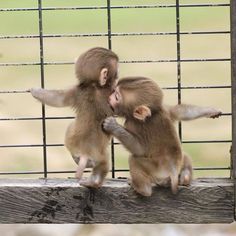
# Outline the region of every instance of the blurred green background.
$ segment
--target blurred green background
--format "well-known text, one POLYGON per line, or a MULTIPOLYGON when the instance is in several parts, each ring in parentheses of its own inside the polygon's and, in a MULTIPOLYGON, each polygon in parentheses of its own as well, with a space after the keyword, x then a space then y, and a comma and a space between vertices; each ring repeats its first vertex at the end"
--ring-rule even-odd
MULTIPOLYGON (((111 23, 112 33, 131 32, 176 32, 176 8, 144 8, 142 9, 111 9, 111 23)), ((43 11, 43 34, 107 33, 107 10, 53 10, 43 11)), ((132 60, 155 60, 176 59, 176 35, 163 35, 159 36, 112 36, 112 48, 119 56, 121 61, 132 60)), ((230 12, 229 7, 181 7, 180 12, 180 32, 205 31, 230 31, 230 12)), ((181 59, 191 59, 230 58, 230 34, 211 34, 195 35, 189 34, 181 36, 181 59)), ((182 86, 214 86, 231 84, 230 61, 219 62, 181 62, 181 72, 182 86)), ((44 38, 44 62, 72 62, 83 52, 92 47, 99 46, 108 47, 108 37, 78 37, 44 38)), ((203 119, 183 123, 183 141, 208 140, 231 140, 231 116, 224 116, 218 119, 203 119)), ((0 148, 0 172, 9 171, 43 171, 43 153, 42 148, 0 148)), ((42 144, 42 128, 41 121, 0 121, 0 145, 23 144, 42 144)), ((191 155, 195 167, 228 167, 230 163, 230 142, 226 143, 183 144, 184 150, 191 155)), ((150 77, 156 80, 160 87, 177 86, 177 63, 120 63, 120 76, 139 75, 150 77)), ((39 38, 33 39, 0 39, 0 63, 17 63, 40 62, 39 38)), ((25 35, 39 35, 38 11, 9 11, 0 13, 0 36, 25 35)), ((0 66, 0 90, 26 90, 32 87, 40 87, 40 66, 0 66)), ((28 94, 6 94, 0 93, 0 118, 41 117, 41 105, 28 94)), ((225 113, 231 113, 231 89, 204 89, 188 90, 182 90, 182 102, 217 107, 225 113)), ((66 88, 76 83, 73 65, 45 65, 45 88, 66 88)), ((66 149, 62 147, 48 147, 48 171, 75 170, 76 166, 66 149)), ((47 120, 47 144, 54 144, 63 143, 65 130, 71 120, 47 120)), ((43 2, 43 7, 86 6, 105 6, 107 2, 103 0, 91 1, 68 0, 66 1, 48 0, 43 2)), ((38 1, 28 0, 0 0, 0 8, 37 8, 38 1)), ((146 1, 142 0, 112 0, 111 5, 176 4, 173 0, 146 1)), ((120 146, 115 147, 115 158, 116 168, 128 168, 128 153, 120 146)), ((73 116, 73 112, 69 109, 46 107, 46 116, 73 116)), ((194 171, 194 177, 202 177, 229 176, 229 170, 215 171, 194 171)), ((177 90, 165 90, 165 104, 177 104, 177 90)), ((180 0, 180 4, 195 3, 229 3, 229 0, 201 0, 180 0)), ((50 174, 49 177, 73 177, 73 174, 50 174)), ((116 177, 127 176, 128 173, 117 172, 116 177)), ((42 175, 27 175, 26 177, 42 177, 42 175)))

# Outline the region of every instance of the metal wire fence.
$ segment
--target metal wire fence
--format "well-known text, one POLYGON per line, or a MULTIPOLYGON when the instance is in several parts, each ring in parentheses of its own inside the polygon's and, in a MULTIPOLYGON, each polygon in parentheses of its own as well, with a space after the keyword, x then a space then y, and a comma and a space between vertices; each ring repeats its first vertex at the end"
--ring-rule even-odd
MULTIPOLYGON (((32 62, 0 62, 0 68, 12 67, 10 68, 36 66, 40 67, 40 84, 43 89, 45 86, 45 66, 70 65, 75 63, 71 61, 45 61, 45 53, 44 40, 50 38, 101 38, 107 37, 107 48, 113 49, 113 42, 114 38, 131 36, 135 37, 146 36, 170 36, 175 37, 176 43, 176 57, 167 59, 121 60, 120 64, 137 64, 160 63, 176 63, 177 77, 173 79, 177 80, 176 86, 166 86, 162 89, 177 91, 177 103, 181 104, 183 90, 195 91, 200 90, 212 90, 216 89, 224 91, 230 91, 232 84, 214 85, 203 85, 199 86, 191 85, 186 86, 182 85, 182 67, 183 63, 227 62, 231 61, 230 57, 224 58, 219 57, 205 58, 186 58, 182 57, 181 42, 181 37, 187 35, 187 36, 196 35, 221 35, 226 37, 230 37, 230 30, 221 30, 181 31, 181 9, 204 8, 225 8, 229 10, 230 6, 229 2, 225 3, 218 3, 182 4, 180 0, 176 0, 174 4, 146 4, 114 5, 111 0, 106 0, 106 5, 98 6, 47 7, 43 7, 43 0, 38 0, 37 7, 13 8, 0 8, 0 15, 6 12, 13 14, 17 12, 37 12, 38 16, 38 27, 39 31, 37 34, 9 35, 0 35, 0 40, 38 39, 39 46, 40 60, 32 62), (113 11, 117 10, 136 9, 154 9, 159 8, 164 9, 171 8, 175 10, 175 31, 167 32, 112 32, 112 23, 113 11), (106 11, 107 32, 97 33, 74 33, 48 34, 44 33, 44 20, 43 13, 47 12, 62 11, 85 11, 88 10, 93 10, 95 15, 97 11, 106 11)), ((0 143, 0 150, 6 148, 15 148, 16 151, 21 148, 40 148, 43 152, 43 170, 39 171, 1 171, 0 175, 4 176, 9 175, 25 175, 29 174, 42 175, 46 178, 50 174, 74 173, 74 170, 58 171, 54 171, 48 170, 48 147, 62 147, 63 143, 52 144, 47 141, 47 126, 46 121, 51 120, 60 120, 73 119, 73 116, 46 116, 45 108, 42 104, 41 111, 41 115, 36 117, 0 117, 0 122, 31 121, 41 121, 41 128, 42 136, 41 143, 37 144, 14 144, 16 143, 4 144, 0 143)), ((233 140, 229 139, 195 140, 187 140, 183 139, 183 128, 180 122, 178 128, 179 135, 183 144, 215 144, 226 143, 230 144, 233 140)), ((125 168, 119 168, 116 166, 115 147, 120 144, 114 140, 111 141, 111 169, 112 177, 115 178, 117 172, 129 171, 125 168)), ((20 90, 8 90, 0 88, 0 94, 11 94, 15 96, 28 93, 28 88, 20 90)), ((195 165, 194 169, 207 171, 214 170, 230 170, 231 166, 221 166, 215 167, 211 166, 197 167, 195 165)), ((223 117, 231 117, 231 112, 223 112, 223 117)))

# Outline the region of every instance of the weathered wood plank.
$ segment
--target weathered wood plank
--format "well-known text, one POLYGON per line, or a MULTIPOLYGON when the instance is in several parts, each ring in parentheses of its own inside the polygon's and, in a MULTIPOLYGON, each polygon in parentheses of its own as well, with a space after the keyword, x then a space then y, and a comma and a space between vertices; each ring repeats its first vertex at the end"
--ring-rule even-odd
POLYGON ((234 220, 233 185, 233 181, 226 179, 203 179, 195 180, 190 187, 180 187, 179 192, 174 196, 169 189, 155 187, 152 197, 146 198, 135 194, 124 180, 108 180, 103 187, 97 190, 81 187, 75 179, 56 179, 20 180, 0 179, 0 223, 229 223, 234 220))

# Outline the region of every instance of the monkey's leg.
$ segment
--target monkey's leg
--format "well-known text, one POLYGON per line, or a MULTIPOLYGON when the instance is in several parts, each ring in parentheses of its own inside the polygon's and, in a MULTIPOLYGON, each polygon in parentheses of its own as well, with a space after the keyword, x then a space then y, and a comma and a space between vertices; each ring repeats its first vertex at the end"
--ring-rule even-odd
MULTIPOLYGON (((92 168, 96 165, 95 164, 94 160, 93 160, 89 158, 88 160, 85 168, 92 168)), ((73 158, 77 165, 79 165, 81 157, 79 156, 72 155, 73 158)))
POLYGON ((177 167, 176 163, 173 163, 170 170, 170 175, 171 189, 173 194, 176 194, 178 190, 178 179, 179 181, 178 176, 179 178, 178 173, 176 166, 177 167))
POLYGON ((88 160, 89 160, 88 157, 84 156, 81 156, 80 159, 80 161, 79 161, 75 176, 77 179, 81 179, 82 176, 85 168, 86 168, 88 160))
POLYGON ((152 195, 152 185, 150 179, 150 178, 143 170, 141 165, 132 157, 130 157, 129 162, 130 171, 131 179, 131 185, 134 189, 137 192, 141 195, 147 197, 152 195))
MULTIPOLYGON (((109 166, 108 157, 106 154, 105 156, 101 157, 100 161, 97 161, 94 167, 91 175, 88 180, 84 181, 81 181, 80 184, 84 186, 89 187, 97 188, 101 186, 109 170, 109 166)), ((98 158, 96 159, 98 160, 98 158)))
POLYGON ((179 178, 179 184, 182 185, 186 186, 190 185, 190 184, 192 180, 192 174, 193 170, 192 169, 192 165, 190 157, 186 154, 184 154, 184 161, 183 166, 180 173, 179 178))
POLYGON ((172 106, 171 105, 168 109, 173 120, 181 121, 181 120, 185 121, 192 120, 203 117, 210 118, 217 118, 223 113, 219 110, 211 107, 201 107, 193 105, 181 104, 180 105, 172 106))

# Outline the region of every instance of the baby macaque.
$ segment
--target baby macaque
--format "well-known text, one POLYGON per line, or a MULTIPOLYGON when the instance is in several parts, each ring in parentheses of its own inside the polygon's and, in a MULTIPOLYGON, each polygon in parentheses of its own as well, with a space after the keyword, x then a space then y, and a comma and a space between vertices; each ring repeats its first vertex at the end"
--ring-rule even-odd
POLYGON ((108 102, 108 98, 114 89, 116 84, 118 67, 118 56, 113 52, 104 48, 96 47, 98 48, 93 48, 82 54, 75 63, 75 72, 79 83, 70 89, 60 90, 49 90, 38 88, 37 89, 33 88, 30 90, 32 95, 44 104, 55 107, 61 107, 70 106, 75 110, 76 116, 75 120, 70 124, 66 132, 65 139, 65 145, 78 165, 76 173, 76 178, 81 179, 83 172, 86 167, 93 167, 92 173, 90 177, 87 181, 81 182, 82 185, 90 187, 98 187, 102 185, 103 181, 109 170, 109 157, 107 151, 107 149, 111 136, 102 130, 102 123, 105 118, 113 114, 112 110, 108 102))
POLYGON ((107 118, 103 123, 103 127, 105 131, 111 134, 119 140, 131 154, 129 161, 131 180, 131 184, 135 191, 144 196, 150 196, 152 193, 152 185, 155 184, 162 186, 171 186, 172 192, 176 193, 179 185, 189 185, 192 178, 192 166, 191 161, 187 154, 183 153, 178 135, 174 126, 174 121, 186 120, 190 120, 202 117, 207 117, 214 118, 221 115, 221 111, 211 108, 188 105, 163 106, 163 95, 162 91, 155 82, 150 79, 143 77, 128 77, 120 80, 115 90, 109 98, 109 102, 115 114, 125 118, 124 128, 116 122, 115 118, 111 117, 107 118))

